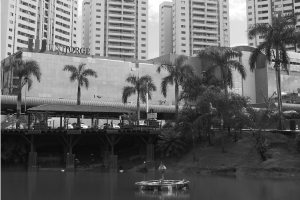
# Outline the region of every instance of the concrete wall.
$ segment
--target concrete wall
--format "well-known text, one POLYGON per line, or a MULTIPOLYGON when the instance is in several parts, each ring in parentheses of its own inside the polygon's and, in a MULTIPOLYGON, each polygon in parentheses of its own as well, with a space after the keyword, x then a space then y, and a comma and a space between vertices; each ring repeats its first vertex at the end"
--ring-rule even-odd
MULTIPOLYGON (((84 87, 82 87, 82 91, 81 100, 88 100, 108 102, 122 102, 122 95, 123 87, 131 84, 125 82, 125 80, 129 74, 133 74, 141 76, 145 75, 149 75, 152 77, 158 91, 152 93, 152 100, 149 100, 149 104, 158 105, 163 101, 165 101, 164 105, 172 105, 172 101, 174 101, 174 87, 169 86, 169 90, 166 98, 165 99, 161 93, 160 84, 163 77, 167 76, 167 72, 163 71, 159 74, 156 71, 158 65, 145 63, 140 63, 138 68, 136 70, 136 64, 128 61, 118 60, 110 60, 101 58, 83 57, 74 57, 54 54, 38 53, 23 52, 23 59, 32 59, 37 61, 41 68, 42 76, 40 84, 36 79, 33 78, 33 82, 32 89, 27 92, 26 96, 52 98, 77 99, 77 83, 71 83, 69 79, 71 72, 61 71, 65 65, 73 65, 77 67, 80 63, 86 63, 86 68, 90 68, 96 71, 98 75, 98 78, 89 77, 90 86, 88 90, 84 87)), ((136 103, 137 99, 136 95, 132 95, 128 100, 128 102, 136 103)), ((22 92, 23 97, 25 94, 25 86, 22 92)))

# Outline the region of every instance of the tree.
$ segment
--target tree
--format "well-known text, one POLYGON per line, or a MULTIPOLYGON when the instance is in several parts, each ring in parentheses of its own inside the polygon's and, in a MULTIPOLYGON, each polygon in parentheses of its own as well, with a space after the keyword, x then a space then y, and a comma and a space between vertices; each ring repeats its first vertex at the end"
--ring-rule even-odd
POLYGON ((198 57, 202 59, 207 59, 210 63, 210 64, 207 71, 206 72, 208 75, 215 71, 216 68, 220 68, 221 72, 222 85, 226 95, 228 95, 228 85, 231 89, 233 86, 233 81, 232 70, 234 69, 238 71, 244 80, 246 77, 246 70, 244 66, 239 61, 234 59, 241 57, 242 56, 242 52, 236 48, 222 47, 216 47, 212 46, 198 52, 198 57))
MULTIPOLYGON (((299 45, 300 41, 300 31, 296 30, 295 26, 297 22, 297 17, 300 14, 280 14, 273 16, 272 24, 258 23, 250 26, 247 31, 249 40, 253 38, 258 35, 264 39, 264 41, 258 45, 256 49, 252 52, 249 59, 249 65, 252 72, 256 67, 256 63, 262 52, 269 63, 275 62, 274 67, 276 74, 276 80, 278 100, 278 105, 279 115, 282 116, 282 108, 281 85, 280 74, 281 68, 286 71, 288 71, 289 63, 289 57, 287 53, 286 45, 295 45, 297 40, 299 45)), ((279 129, 283 129, 281 117, 279 119, 279 129)))
POLYGON ((30 90, 32 86, 33 81, 32 77, 35 77, 40 83, 42 73, 41 72, 39 64, 34 60, 24 60, 15 58, 10 60, 9 64, 4 66, 4 72, 12 71, 15 77, 18 77, 16 85, 14 85, 14 89, 15 87, 17 91, 17 119, 16 128, 19 129, 20 127, 20 123, 21 107, 22 89, 27 83, 28 87, 28 90, 30 90))
MULTIPOLYGON (((81 63, 77 68, 75 66, 71 65, 66 65, 64 66, 63 71, 67 71, 71 72, 70 79, 71 82, 77 81, 78 85, 77 96, 77 105, 80 105, 81 103, 81 87, 84 86, 88 89, 90 84, 88 78, 89 76, 97 78, 98 77, 96 72, 92 69, 85 69, 86 64, 85 63, 81 63)), ((80 118, 78 115, 77 120, 77 126, 80 127, 80 118)))
POLYGON ((185 80, 189 78, 194 76, 194 68, 190 65, 186 63, 188 57, 184 55, 181 55, 175 59, 175 62, 167 61, 163 61, 159 67, 158 65, 157 72, 160 73, 162 69, 166 70, 169 74, 169 75, 163 78, 161 84, 161 91, 165 98, 167 95, 168 85, 175 85, 175 107, 176 123, 178 124, 179 101, 179 86, 181 86, 185 80))
POLYGON ((129 74, 125 81, 131 84, 133 86, 125 86, 123 89, 122 97, 122 101, 123 103, 127 103, 128 98, 132 95, 137 93, 137 122, 139 125, 140 115, 140 97, 142 101, 144 104, 146 101, 146 97, 147 91, 148 93, 148 97, 151 101, 152 95, 152 91, 156 91, 156 87, 155 84, 154 84, 151 76, 147 75, 140 77, 136 76, 132 74, 129 74))

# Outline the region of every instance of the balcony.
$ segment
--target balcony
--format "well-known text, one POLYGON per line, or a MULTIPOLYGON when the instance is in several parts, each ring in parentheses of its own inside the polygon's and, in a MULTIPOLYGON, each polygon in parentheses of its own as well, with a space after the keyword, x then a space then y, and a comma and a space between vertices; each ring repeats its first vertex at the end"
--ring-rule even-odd
POLYGON ((120 43, 108 43, 108 47, 118 48, 122 49, 120 48, 125 49, 135 49, 135 45, 134 44, 120 43))
POLYGON ((108 41, 113 42, 121 42, 126 41, 128 43, 135 43, 135 39, 133 38, 129 38, 117 37, 109 36, 108 39, 108 41))
POLYGON ((124 1, 123 4, 126 5, 135 5, 135 2, 133 1, 124 1))
POLYGON ((109 30, 109 35, 114 35, 119 36, 123 35, 121 36, 135 36, 135 32, 120 31, 113 30, 109 30))
POLYGON ((110 11, 108 14, 109 17, 118 17, 122 16, 122 12, 120 11, 118 12, 114 11, 110 11))
POLYGON ((122 9, 122 7, 120 6, 109 6, 108 9, 108 11, 121 11, 122 9))
POLYGON ((135 11, 135 7, 131 7, 127 6, 124 5, 123 7, 123 11, 130 11, 128 12, 132 11, 135 11))
POLYGON ((192 13, 205 13, 205 9, 194 9, 193 8, 192 13))
POLYGON ((109 5, 118 5, 122 4, 122 0, 109 0, 109 5))
POLYGON ((130 25, 116 24, 109 24, 108 27, 109 29, 120 30, 135 30, 135 26, 134 25, 130 25))
POLYGON ((195 2, 191 5, 193 5, 193 8, 205 8, 205 3, 195 3, 195 2))
POLYGON ((109 18, 109 22, 111 22, 114 23, 112 22, 119 23, 121 22, 121 18, 109 18))
POLYGON ((122 23, 131 24, 135 24, 135 19, 124 19, 123 17, 122 23))

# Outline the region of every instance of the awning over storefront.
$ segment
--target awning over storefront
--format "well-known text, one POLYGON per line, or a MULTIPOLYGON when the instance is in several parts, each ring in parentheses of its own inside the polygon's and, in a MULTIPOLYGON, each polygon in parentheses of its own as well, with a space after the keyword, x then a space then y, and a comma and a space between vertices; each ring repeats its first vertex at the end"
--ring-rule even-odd
MULTIPOLYGON (((39 97, 26 97, 26 104, 27 108, 48 104, 46 105, 76 105, 77 101, 76 100, 64 99, 45 98, 39 97)), ((134 111, 136 110, 136 104, 129 103, 125 104, 116 102, 110 102, 90 101, 81 101, 81 105, 88 106, 93 106, 112 107, 116 108, 129 110, 134 111)), ((15 109, 16 108, 17 100, 17 96, 2 95, 1 98, 1 111, 5 110, 3 109, 11 108, 15 109)), ((175 106, 155 105, 149 105, 149 109, 154 109, 152 110, 156 113, 175 113, 175 106)), ((146 106, 145 104, 141 104, 141 112, 146 112, 146 106)), ((25 104, 25 99, 23 96, 22 101, 22 106, 26 105, 25 104)))
POLYGON ((27 113, 33 113, 40 112, 45 113, 45 112, 50 114, 52 113, 56 115, 60 115, 64 114, 73 116, 80 115, 95 116, 102 117, 106 117, 117 118, 122 115, 129 115, 134 113, 134 111, 129 110, 125 109, 108 106, 99 106, 79 105, 60 105, 44 104, 46 105, 42 105, 30 108, 27 111, 27 113))

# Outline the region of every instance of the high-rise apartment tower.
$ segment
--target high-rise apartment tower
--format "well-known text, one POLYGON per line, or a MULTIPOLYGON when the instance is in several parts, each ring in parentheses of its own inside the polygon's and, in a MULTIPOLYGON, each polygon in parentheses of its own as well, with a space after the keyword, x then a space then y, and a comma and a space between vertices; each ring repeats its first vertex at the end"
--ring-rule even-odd
POLYGON ((28 38, 41 39, 46 39, 48 44, 54 45, 73 46, 77 47, 76 40, 77 42, 76 26, 78 22, 78 4, 77 0, 3 0, 1 3, 1 33, 2 31, 1 40, 2 44, 1 59, 16 52, 20 49, 28 47, 28 38))
MULTIPOLYGON (((254 24, 261 23, 267 23, 271 24, 272 22, 272 16, 273 16, 279 13, 295 13, 300 12, 300 0, 247 0, 247 23, 248 27, 254 24)), ((248 40, 248 45, 251 46, 255 47, 259 45, 264 39, 260 36, 257 36, 251 40, 248 40)), ((288 46, 287 49, 291 51, 297 51, 294 46, 288 46)), ((296 27, 300 29, 300 21, 299 18, 296 27)), ((299 48, 297 52, 300 52, 299 48)))
POLYGON ((196 55, 199 50, 209 46, 230 46, 229 13, 229 7, 228 0, 174 0, 171 2, 164 2, 160 4, 159 17, 160 20, 159 25, 159 31, 160 55, 172 53, 179 54, 184 54, 190 56, 196 55))
POLYGON ((117 57, 131 59, 146 60, 148 57, 148 14, 148 0, 84 0, 82 10, 82 43, 83 47, 90 48, 90 55, 112 57, 117 57))

